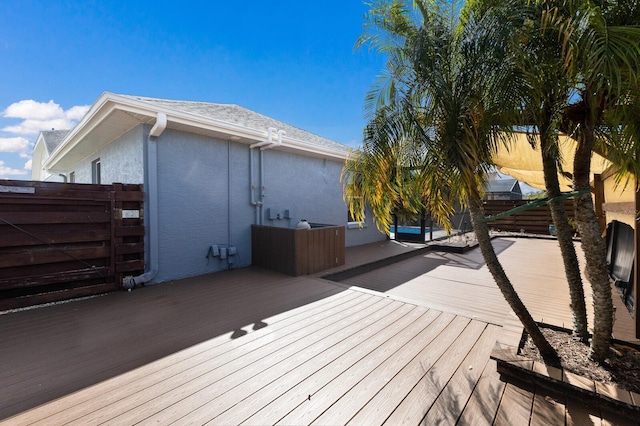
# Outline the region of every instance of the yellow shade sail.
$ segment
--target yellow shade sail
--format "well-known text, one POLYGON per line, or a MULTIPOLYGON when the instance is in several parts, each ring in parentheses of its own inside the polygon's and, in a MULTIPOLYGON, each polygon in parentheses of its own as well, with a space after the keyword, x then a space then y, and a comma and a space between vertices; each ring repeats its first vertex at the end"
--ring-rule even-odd
MULTIPOLYGON (((494 163, 500 173, 510 176, 532 187, 543 190, 545 189, 542 161, 539 140, 536 144, 536 148, 532 148, 526 133, 516 133, 510 143, 506 146, 501 145, 493 158, 494 163)), ((562 168, 559 172, 560 187, 563 192, 572 191, 571 174, 573 170, 573 161, 577 142, 568 136, 560 135, 559 140, 559 147, 562 160, 562 168)), ((591 160, 591 181, 594 174, 601 173, 610 167, 611 163, 603 157, 594 153, 591 160)))

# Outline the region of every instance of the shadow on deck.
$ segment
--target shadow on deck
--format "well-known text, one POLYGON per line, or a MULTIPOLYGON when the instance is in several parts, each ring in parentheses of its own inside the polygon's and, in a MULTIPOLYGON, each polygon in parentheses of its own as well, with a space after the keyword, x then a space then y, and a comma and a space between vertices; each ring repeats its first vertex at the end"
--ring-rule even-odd
MULTIPOLYGON (((389 241, 347 250, 347 265, 329 275, 377 264, 377 268, 337 283, 318 277, 291 277, 257 268, 247 268, 182 280, 48 307, 0 315, 0 338, 2 342, 0 380, 0 419, 22 413, 10 422, 54 424, 92 421, 124 424, 157 421, 183 420, 220 423, 341 423, 412 423, 507 424, 521 415, 530 419, 533 411, 552 405, 545 397, 499 380, 495 362, 488 357, 496 341, 516 340, 521 329, 499 294, 477 250, 464 254, 430 252, 420 245, 404 245, 389 241)), ((554 241, 496 239, 494 243, 507 272, 536 318, 563 324, 569 316, 560 261, 554 241)), ((584 411, 563 400, 563 410, 574 410, 573 418, 584 411)))

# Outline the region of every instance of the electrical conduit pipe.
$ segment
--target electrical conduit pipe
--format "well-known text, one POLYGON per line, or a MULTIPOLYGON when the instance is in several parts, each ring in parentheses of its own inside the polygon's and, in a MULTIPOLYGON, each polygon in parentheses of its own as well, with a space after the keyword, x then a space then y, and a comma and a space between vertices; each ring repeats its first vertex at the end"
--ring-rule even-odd
POLYGON ((272 126, 267 129, 267 140, 254 144, 250 145, 249 149, 250 159, 250 204, 255 208, 255 225, 262 225, 261 216, 264 195, 262 167, 263 167, 262 160, 262 153, 259 154, 259 162, 260 172, 259 176, 260 180, 259 186, 261 193, 259 202, 255 198, 255 190, 253 173, 254 167, 254 158, 253 149, 260 147, 269 146, 273 144, 273 134, 278 130, 272 126))

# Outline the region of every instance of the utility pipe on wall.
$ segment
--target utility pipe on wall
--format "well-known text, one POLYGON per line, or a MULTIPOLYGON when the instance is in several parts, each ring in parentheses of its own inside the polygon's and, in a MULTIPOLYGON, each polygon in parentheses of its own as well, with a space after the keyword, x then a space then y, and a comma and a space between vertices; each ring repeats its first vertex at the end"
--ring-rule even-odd
POLYGON ((149 218, 148 232, 149 238, 149 259, 145 273, 135 277, 130 278, 123 286, 130 289, 138 285, 151 281, 156 275, 158 271, 159 253, 159 223, 158 216, 159 212, 158 193, 158 177, 157 154, 157 139, 167 127, 167 115, 160 111, 157 115, 155 124, 151 129, 147 138, 147 172, 146 191, 148 195, 148 205, 144 214, 149 218))
MULTIPOLYGON (((277 130, 277 136, 278 136, 276 141, 271 140, 271 143, 262 145, 259 152, 260 172, 260 206, 259 206, 261 210, 260 215, 261 224, 262 224, 263 216, 262 211, 264 204, 264 199, 266 195, 266 188, 264 174, 264 164, 263 151, 271 148, 275 146, 282 146, 282 135, 287 133, 283 130, 277 130)), ((271 128, 268 129, 273 129, 274 131, 277 129, 271 128)))
POLYGON ((255 213, 255 224, 259 226, 259 205, 255 198, 255 189, 253 173, 254 165, 254 157, 253 150, 250 146, 249 152, 250 162, 250 204, 254 207, 255 213))
POLYGON ((268 127, 267 132, 267 139, 264 141, 250 145, 249 149, 250 161, 250 203, 255 209, 256 216, 255 221, 255 225, 261 225, 263 221, 262 218, 262 212, 265 193, 263 166, 263 161, 262 150, 266 149, 274 145, 281 145, 282 141, 282 132, 273 127, 268 127), (254 158, 253 149, 260 147, 259 158, 259 185, 260 199, 256 201, 254 190, 255 189, 253 173, 254 165, 254 158), (277 132, 278 136, 278 140, 274 143, 273 139, 273 135, 277 132))

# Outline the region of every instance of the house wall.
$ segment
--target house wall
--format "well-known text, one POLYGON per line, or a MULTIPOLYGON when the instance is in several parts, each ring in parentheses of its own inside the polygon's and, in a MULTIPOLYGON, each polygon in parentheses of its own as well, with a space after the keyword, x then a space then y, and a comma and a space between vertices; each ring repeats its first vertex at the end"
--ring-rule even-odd
MULTIPOLYGON (((251 204, 249 172, 250 158, 248 145, 167 129, 157 140, 158 165, 159 233, 159 270, 153 282, 159 282, 228 269, 229 265, 218 257, 206 258, 211 245, 236 247, 238 254, 232 267, 251 265, 251 225, 256 222, 255 209, 251 204)), ((301 218, 314 222, 341 225, 347 225, 347 210, 343 200, 339 179, 342 162, 312 158, 270 149, 263 152, 265 190, 263 220, 264 225, 294 227, 301 218), (268 209, 291 210, 292 219, 268 219, 268 209)), ((366 229, 346 229, 346 245, 354 245, 386 239, 371 223, 366 229)), ((254 184, 259 184, 259 149, 254 149, 254 184)))
MULTIPOLYGON (((270 149, 263 152, 264 173, 266 185, 263 214, 263 225, 283 227, 295 227, 302 218, 309 222, 337 225, 347 225, 348 215, 347 207, 343 200, 340 178, 343 162, 309 157, 270 149), (270 208, 281 213, 288 209, 291 217, 278 219, 270 219, 270 208)), ((368 219, 364 228, 354 227, 347 227, 345 237, 347 247, 381 240, 387 238, 377 231, 372 221, 373 214, 369 211, 364 213, 368 219)))
POLYGON ((63 177, 57 174, 52 174, 44 170, 43 166, 44 162, 48 159, 49 155, 44 145, 44 141, 36 144, 33 154, 32 159, 32 172, 31 179, 37 181, 60 182, 64 182, 63 177))
POLYGON ((143 141, 146 134, 144 126, 140 125, 121 136, 100 150, 90 155, 80 162, 75 165, 69 172, 75 172, 76 179, 76 183, 92 183, 92 162, 98 158, 101 160, 101 183, 106 184, 115 183, 131 183, 135 184, 144 183, 143 152, 143 141))

